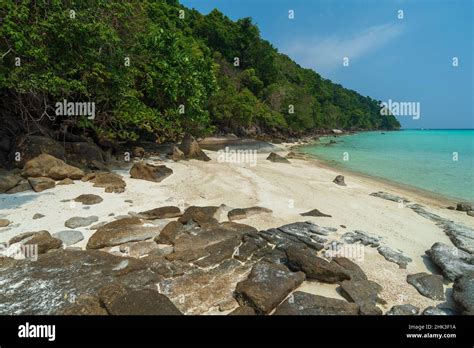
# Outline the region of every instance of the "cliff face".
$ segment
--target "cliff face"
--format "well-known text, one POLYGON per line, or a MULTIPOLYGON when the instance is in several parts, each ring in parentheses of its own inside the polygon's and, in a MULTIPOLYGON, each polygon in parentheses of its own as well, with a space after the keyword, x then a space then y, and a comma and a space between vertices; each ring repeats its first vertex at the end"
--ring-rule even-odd
POLYGON ((148 1, 137 3, 80 3, 72 10, 62 3, 55 4, 2 2, 0 11, 6 14, 0 27, 2 62, 0 66, 0 123, 9 126, 2 127, 2 137, 12 137, 23 132, 39 132, 43 134, 65 128, 77 134, 89 131, 98 137, 121 140, 135 140, 151 134, 160 141, 179 138, 186 130, 200 136, 217 131, 293 134, 309 132, 318 129, 396 129, 401 126, 393 116, 380 116, 380 102, 326 80, 314 71, 301 67, 260 37, 259 30, 249 17, 233 22, 216 9, 206 16, 182 6, 176 1, 148 1), (65 100, 74 103, 93 103, 94 117, 83 115, 58 114, 54 106, 65 100))

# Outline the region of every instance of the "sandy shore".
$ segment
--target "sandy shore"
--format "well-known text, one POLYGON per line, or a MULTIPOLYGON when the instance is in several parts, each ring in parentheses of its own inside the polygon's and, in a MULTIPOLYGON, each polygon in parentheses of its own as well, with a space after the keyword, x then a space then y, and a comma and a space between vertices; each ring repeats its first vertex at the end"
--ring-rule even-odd
MULTIPOLYGON (((117 216, 126 214, 131 211, 138 212, 166 205, 176 205, 183 209, 190 205, 206 206, 224 204, 233 208, 259 206, 271 209, 274 213, 256 215, 240 221, 260 229, 266 229, 297 221, 311 221, 319 225, 337 228, 336 238, 348 231, 362 230, 372 235, 380 236, 384 244, 401 251, 414 260, 405 269, 401 269, 395 264, 387 261, 373 248, 367 247, 363 249, 362 260, 356 260, 370 278, 383 286, 381 296, 388 304, 382 307, 385 311, 395 304, 411 303, 422 308, 440 303, 420 295, 415 288, 406 282, 406 275, 421 272, 437 272, 425 256, 425 251, 437 242, 453 245, 444 232, 432 222, 420 216, 410 209, 393 202, 370 196, 371 192, 382 191, 405 197, 412 201, 426 206, 429 211, 470 227, 474 227, 474 219, 464 213, 445 209, 448 202, 353 173, 344 173, 347 186, 338 186, 331 181, 342 171, 323 166, 312 160, 291 159, 291 164, 275 163, 266 160, 267 154, 256 154, 256 163, 231 163, 218 161, 218 152, 205 151, 212 158, 210 162, 191 161, 169 162, 164 163, 175 172, 161 183, 131 179, 127 170, 116 171, 122 175, 127 184, 125 192, 120 194, 106 193, 100 188, 94 188, 90 182, 75 181, 75 185, 59 186, 41 193, 27 192, 11 195, 0 195, 0 218, 6 218, 13 222, 10 226, 0 229, 0 242, 6 242, 12 237, 23 232, 46 230, 53 233, 68 229, 63 224, 69 217, 98 215, 99 222, 111 221, 117 216), (105 200, 101 203, 87 207, 81 204, 64 201, 86 193, 98 194, 105 200), (315 208, 333 217, 304 217, 299 215, 315 208), (32 220, 34 213, 44 214, 44 218, 32 220)), ((334 285, 305 281, 300 290, 340 299, 334 285)), ((85 239, 74 246, 85 247, 88 239, 95 231, 84 227, 76 229, 84 233, 85 239)))

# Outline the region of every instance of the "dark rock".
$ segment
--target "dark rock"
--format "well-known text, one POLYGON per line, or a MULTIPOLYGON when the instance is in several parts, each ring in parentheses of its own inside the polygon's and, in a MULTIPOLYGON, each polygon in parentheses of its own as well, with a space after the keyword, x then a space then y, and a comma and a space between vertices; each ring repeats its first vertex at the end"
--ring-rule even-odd
POLYGON ((441 269, 444 276, 447 280, 454 281, 458 277, 470 272, 474 272, 474 257, 468 253, 454 247, 449 246, 443 243, 438 242, 433 245, 426 253, 435 264, 441 269))
POLYGON ((143 161, 134 164, 130 171, 130 177, 136 179, 140 179, 155 182, 160 182, 169 176, 174 172, 164 165, 155 165, 149 164, 143 161))
POLYGON ((322 258, 318 257, 315 251, 307 247, 301 248, 295 246, 291 246, 286 249, 287 262, 290 269, 294 271, 303 271, 308 279, 315 279, 324 282, 331 283, 335 283, 343 280, 350 279, 350 276, 346 270, 333 261, 329 262, 322 258))
POLYGON ((189 134, 185 134, 185 135, 179 147, 186 159, 195 159, 205 161, 210 161, 210 158, 203 152, 198 143, 194 138, 193 136, 189 134))
POLYGON ((106 315, 108 314, 105 308, 101 306, 101 304, 98 298, 93 296, 87 295, 80 295, 71 305, 67 306, 55 314, 64 315, 106 315))
POLYGON ((36 177, 34 178, 28 178, 28 182, 35 192, 41 192, 48 189, 56 187, 55 186, 55 181, 49 178, 45 177, 36 177))
POLYGON ((16 166, 20 168, 24 166, 26 162, 42 154, 48 154, 58 159, 65 159, 65 151, 62 145, 58 142, 50 138, 39 136, 30 135, 19 138, 14 145, 10 154, 10 160, 14 161, 17 152, 19 152, 21 156, 19 161, 15 161, 16 166))
POLYGON ((273 152, 272 151, 266 159, 272 162, 279 163, 290 163, 290 161, 284 157, 273 152))
POLYGON ((219 207, 215 206, 197 207, 199 206, 191 206, 186 209, 184 213, 178 220, 180 223, 185 224, 190 223, 188 222, 193 221, 199 225, 207 224, 212 223, 217 223, 217 219, 213 216, 217 211, 219 207))
POLYGON ((110 308, 111 304, 119 297, 125 294, 129 290, 125 286, 120 283, 116 282, 105 284, 105 285, 98 289, 97 293, 101 305, 105 308, 110 308))
POLYGON ((99 228, 88 240, 87 249, 97 249, 123 244, 129 242, 140 241, 156 237, 164 226, 145 227, 139 218, 133 217, 129 218, 125 218, 111 222, 99 228))
POLYGON ((161 294, 154 290, 150 289, 145 289, 139 290, 130 291, 116 298, 107 308, 108 312, 113 315, 179 315, 183 314, 179 310, 165 295, 161 294))
POLYGON ((359 312, 359 308, 357 304, 347 302, 343 300, 335 299, 298 291, 296 291, 286 300, 276 308, 274 315, 357 315, 359 312))
POLYGON ((306 216, 323 217, 333 217, 330 215, 328 215, 321 212, 317 209, 313 209, 313 210, 303 213, 299 214, 302 216, 306 216))
POLYGON ((39 213, 35 213, 33 216, 33 219, 40 219, 46 216, 44 215, 39 213))
POLYGON ((265 208, 255 206, 257 207, 242 208, 238 209, 234 209, 228 212, 228 219, 231 221, 243 219, 245 219, 251 216, 263 213, 272 213, 272 210, 265 208))
POLYGON ((412 259, 404 255, 401 251, 392 249, 386 246, 379 246, 377 249, 380 255, 381 254, 388 261, 393 262, 399 265, 400 268, 405 269, 406 269, 407 264, 412 261, 412 259))
POLYGON ((443 277, 440 275, 436 275, 425 273, 416 273, 418 274, 407 275, 407 282, 415 287, 418 291, 422 295, 435 300, 444 300, 443 277))
POLYGON ((278 230, 282 231, 288 234, 300 236, 314 237, 314 234, 326 236, 338 230, 336 228, 328 227, 323 227, 313 223, 309 222, 295 222, 279 227, 278 230))
POLYGON ((381 302, 381 299, 379 299, 378 294, 382 289, 380 285, 372 281, 368 280, 346 280, 342 282, 340 287, 341 291, 341 295, 349 301, 355 303, 359 306, 360 314, 367 315, 381 315, 382 312, 376 305, 377 302, 381 302))
POLYGON ((335 183, 338 185, 343 186, 348 186, 345 183, 344 176, 342 175, 337 175, 333 181, 335 183))
POLYGON ((23 168, 22 172, 22 176, 26 178, 37 177, 47 177, 54 180, 61 180, 67 178, 74 179, 72 180, 80 179, 84 176, 84 172, 80 169, 76 167, 67 164, 63 161, 52 156, 47 154, 42 154, 32 159, 27 162, 23 168))
POLYGON ((362 269, 356 264, 349 259, 344 257, 336 257, 331 260, 333 261, 340 266, 345 269, 348 274, 350 275, 350 279, 355 281, 356 280, 367 280, 367 277, 362 269))
POLYGON ((456 206, 456 210, 461 211, 467 212, 474 209, 472 204, 468 202, 458 202, 456 206))
POLYGON ((391 308, 386 314, 389 315, 417 315, 419 312, 419 308, 416 307, 410 304, 406 304, 402 305, 396 305, 391 308))
POLYGON ((474 210, 471 210, 467 212, 467 215, 472 216, 474 217, 474 210))
POLYGON ((146 265, 138 259, 122 257, 95 250, 78 250, 58 249, 38 256, 37 260, 14 260, 7 265, 0 262, 0 283, 10 285, 2 290, 0 305, 0 314, 6 315, 30 314, 35 315, 40 314, 45 315, 57 313, 64 308, 70 305, 70 299, 72 295, 88 294, 96 297, 99 289, 105 285, 114 282, 118 282, 132 289, 142 289, 146 287, 154 287, 160 279, 155 273, 146 269, 146 265))
POLYGON ((183 227, 183 225, 179 222, 175 221, 171 221, 165 226, 158 236, 154 239, 156 243, 165 244, 174 244, 174 241, 176 237, 180 231, 183 227))
POLYGON ((365 232, 357 230, 353 231, 347 232, 342 236, 342 238, 346 243, 352 244, 358 242, 366 246, 377 247, 380 245, 380 241, 378 238, 369 235, 365 232))
POLYGON ((457 314, 453 310, 446 308, 440 308, 432 306, 429 306, 424 310, 422 314, 425 315, 453 315, 457 314))
POLYGON ((245 315, 243 316, 250 315, 256 315, 256 313, 253 307, 247 306, 243 305, 245 306, 240 306, 228 314, 229 315, 245 315))
POLYGON ((453 298, 457 306, 460 310, 463 315, 474 315, 474 272, 470 272, 463 275, 457 278, 456 279, 453 285, 453 298))
POLYGON ((181 212, 179 208, 174 206, 163 206, 165 207, 161 207, 149 210, 142 212, 139 213, 138 216, 144 219, 150 220, 161 219, 172 218, 176 217, 181 216, 181 212))
POLYGON ((98 221, 98 217, 96 216, 90 216, 86 217, 74 217, 70 218, 65 222, 65 226, 71 229, 88 226, 92 224, 93 223, 98 221))
POLYGON ((302 283, 305 278, 302 272, 292 273, 283 265, 265 262, 258 262, 253 267, 247 279, 238 283, 236 287, 235 294, 236 298, 240 305, 249 305, 256 309, 257 313, 268 313, 280 303, 288 294, 302 283))
POLYGON ((371 193, 370 196, 372 196, 395 202, 399 203, 403 203, 403 204, 411 202, 408 199, 380 191, 379 192, 371 193))
POLYGON ((32 232, 28 232, 20 234, 10 239, 9 244, 18 243, 19 241, 21 245, 30 245, 37 246, 37 250, 38 254, 43 254, 50 250, 60 248, 62 245, 62 241, 56 238, 52 237, 48 231, 44 231, 32 232))
POLYGON ((84 238, 82 232, 73 230, 64 230, 66 231, 61 231, 53 234, 52 236, 55 238, 59 239, 67 246, 75 244, 83 240, 84 238))
POLYGON ((82 194, 74 199, 75 202, 79 202, 85 205, 92 205, 100 203, 103 201, 103 198, 97 195, 93 194, 82 194))
POLYGON ((93 142, 79 141, 81 142, 66 142, 65 145, 66 155, 67 162, 83 168, 92 168, 103 167, 106 159, 106 156, 103 150, 93 142))
POLYGON ((32 188, 28 180, 24 179, 22 179, 16 186, 12 188, 5 192, 7 194, 13 194, 32 190, 32 188))
POLYGON ((21 176, 15 174, 10 172, 11 173, 8 172, 4 173, 0 173, 0 193, 4 193, 13 188, 22 180, 21 176))

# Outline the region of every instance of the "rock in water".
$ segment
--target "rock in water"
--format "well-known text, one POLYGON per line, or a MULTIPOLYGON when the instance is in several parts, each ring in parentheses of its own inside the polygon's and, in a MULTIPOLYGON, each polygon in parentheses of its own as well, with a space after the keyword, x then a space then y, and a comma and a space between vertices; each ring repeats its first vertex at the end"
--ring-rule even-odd
POLYGON ((160 182, 172 174, 173 172, 172 170, 164 165, 154 165, 146 163, 143 161, 134 164, 130 171, 131 178, 145 180, 155 182, 160 182))
POLYGON ((406 304, 402 305, 396 305, 391 308, 386 314, 389 315, 417 315, 419 312, 419 308, 416 307, 410 304, 406 304))
POLYGON ((292 294, 281 304, 275 310, 274 315, 357 315, 359 312, 359 308, 357 304, 348 302, 343 300, 335 299, 298 291, 297 291, 292 294))
POLYGON ((96 216, 90 216, 88 217, 73 217, 69 219, 65 222, 65 226, 71 229, 88 226, 93 223, 98 221, 98 217, 96 216))
POLYGON ((47 154, 42 154, 26 162, 22 172, 22 176, 26 178, 35 177, 47 177, 56 180, 61 180, 67 178, 74 179, 72 180, 80 179, 84 176, 84 172, 80 169, 67 164, 63 161, 52 156, 47 154))
POLYGON ((210 161, 210 159, 202 150, 197 142, 192 135, 186 133, 179 147, 186 159, 195 159, 205 161, 210 161))
POLYGON ((436 300, 444 300, 443 277, 440 275, 436 275, 425 273, 416 273, 418 274, 407 275, 407 282, 415 287, 418 291, 422 295, 430 298, 436 300))
POLYGON ((53 234, 52 236, 55 238, 59 239, 67 246, 75 244, 84 239, 82 232, 74 230, 64 230, 66 231, 61 231, 53 234))
POLYGON ((453 298, 457 305, 464 315, 474 315, 474 272, 470 272, 463 275, 457 278, 456 279, 453 286, 453 298))
POLYGON ((162 219, 178 217, 182 215, 180 210, 178 207, 172 206, 163 206, 165 207, 161 207, 145 211, 138 213, 138 217, 149 220, 162 219))
POLYGON ((288 294, 302 283, 305 278, 304 273, 300 272, 294 273, 290 271, 284 265, 265 262, 258 262, 253 267, 247 279, 238 283, 236 287, 235 294, 237 301, 242 305, 249 305, 256 309, 257 313, 268 313, 280 303, 288 294))
POLYGON ((48 231, 44 231, 33 232, 29 232, 23 233, 12 238, 9 242, 10 245, 19 242, 23 245, 28 245, 37 246, 37 250, 38 254, 42 254, 47 252, 48 250, 57 249, 62 246, 62 241, 56 238, 52 237, 48 231))
POLYGON ((79 202, 85 205, 92 205, 100 203, 103 201, 103 198, 97 195, 91 194, 84 194, 79 196, 74 199, 75 202, 79 202))
POLYGON ((323 217, 333 217, 330 215, 328 215, 321 212, 317 209, 313 209, 313 210, 303 213, 299 214, 302 216, 306 216, 323 217))
POLYGON ((164 295, 155 290, 149 289, 142 289, 128 292, 116 298, 107 308, 108 312, 113 315, 180 315, 182 314, 176 306, 164 295))
POLYGON ((393 262, 399 265, 400 268, 405 269, 406 269, 407 264, 412 261, 412 259, 408 257, 403 255, 402 251, 392 249, 386 246, 381 246, 377 248, 377 249, 380 255, 381 254, 388 261, 393 262))
POLYGON ((41 192, 48 189, 56 187, 55 186, 55 181, 49 178, 45 177, 31 177, 33 178, 28 178, 28 182, 35 192, 41 192))
POLYGON ((343 186, 347 186, 345 182, 344 176, 342 175, 337 175, 335 179, 332 181, 338 185, 343 186))
POLYGON ((457 248, 449 246, 443 243, 438 242, 433 245, 426 253, 435 264, 440 267, 445 278, 453 282, 458 277, 470 272, 474 272, 474 258, 472 255, 457 248))
POLYGON ((456 206, 456 210, 461 211, 467 212, 471 210, 473 210, 474 205, 468 202, 458 202, 456 206))
POLYGON ((286 251, 288 266, 292 271, 303 271, 308 279, 314 279, 328 283, 335 283, 343 280, 350 279, 350 276, 346 270, 333 261, 329 262, 322 258, 318 257, 315 251, 306 247, 301 248, 296 246, 289 246, 286 251))
POLYGON ((284 157, 281 156, 273 152, 272 151, 266 159, 272 162, 279 163, 290 163, 290 161, 284 157))

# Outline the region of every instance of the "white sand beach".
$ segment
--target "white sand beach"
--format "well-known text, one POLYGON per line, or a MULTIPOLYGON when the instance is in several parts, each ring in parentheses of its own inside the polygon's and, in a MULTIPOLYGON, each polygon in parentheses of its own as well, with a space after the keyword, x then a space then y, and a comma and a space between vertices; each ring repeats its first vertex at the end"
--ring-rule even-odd
MULTIPOLYGON (((417 214, 413 210, 397 203, 368 195, 373 192, 382 191, 404 197, 425 207, 431 212, 473 228, 474 219, 462 212, 445 209, 455 203, 428 197, 420 193, 352 173, 344 173, 347 186, 339 186, 332 182, 341 171, 323 166, 314 160, 290 159, 290 164, 269 162, 266 158, 268 153, 257 154, 256 166, 245 163, 222 163, 217 161, 218 152, 205 151, 212 161, 204 162, 195 160, 174 162, 166 161, 165 165, 173 170, 173 174, 160 183, 131 179, 127 170, 116 171, 123 176, 127 185, 124 193, 105 193, 102 188, 94 188, 90 182, 75 181, 73 185, 60 186, 38 193, 31 191, 8 195, 0 194, 0 217, 12 221, 9 227, 0 228, 0 242, 6 242, 14 236, 24 232, 46 230, 53 233, 68 229, 63 224, 69 217, 97 215, 99 222, 111 221, 118 216, 168 205, 175 205, 183 209, 190 205, 205 206, 224 204, 233 208, 257 206, 272 209, 272 213, 256 215, 238 222, 250 225, 258 229, 267 229, 298 221, 311 221, 321 226, 338 228, 334 236, 338 238, 347 231, 360 230, 381 238, 383 244, 399 250, 412 259, 405 270, 396 264, 385 260, 374 247, 363 247, 362 259, 356 260, 368 277, 383 286, 381 297, 388 303, 381 307, 385 311, 395 304, 409 303, 422 308, 442 303, 420 295, 415 288, 406 282, 406 275, 421 272, 438 272, 424 254, 436 241, 452 245, 447 235, 431 221, 417 214), (68 201, 86 193, 96 194, 105 199, 99 204, 88 206, 68 201), (333 217, 305 217, 300 214, 315 208, 333 217), (44 214, 44 218, 32 220, 34 213, 44 214)), ((299 290, 330 297, 342 298, 335 290, 336 285, 305 281, 299 290)), ((74 246, 85 248, 88 238, 96 231, 83 227, 76 229, 84 233, 85 239, 74 246)))

